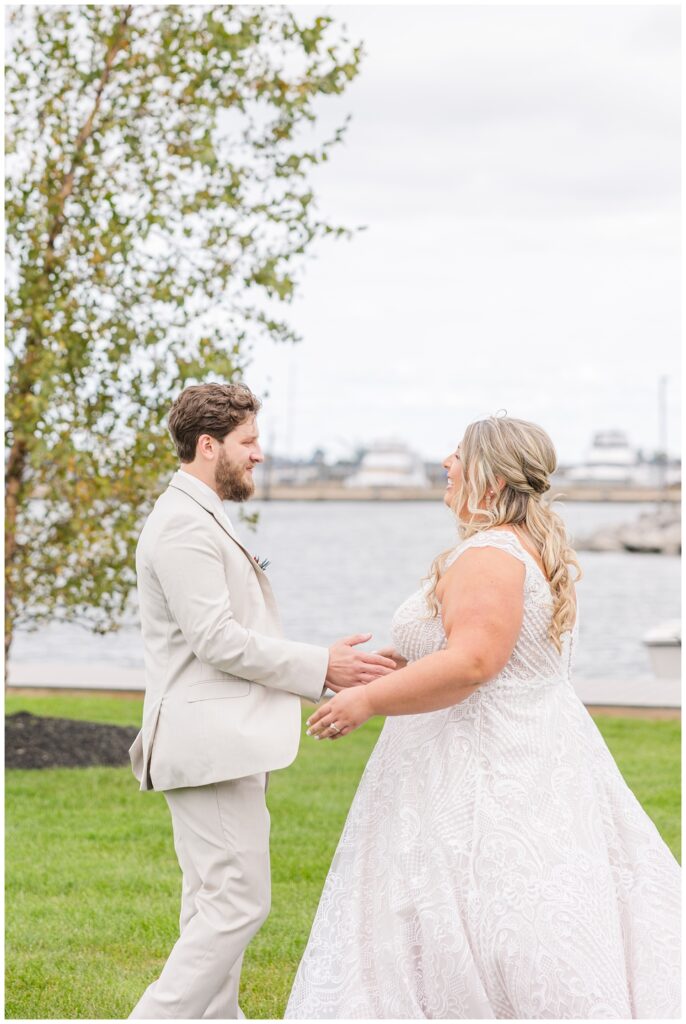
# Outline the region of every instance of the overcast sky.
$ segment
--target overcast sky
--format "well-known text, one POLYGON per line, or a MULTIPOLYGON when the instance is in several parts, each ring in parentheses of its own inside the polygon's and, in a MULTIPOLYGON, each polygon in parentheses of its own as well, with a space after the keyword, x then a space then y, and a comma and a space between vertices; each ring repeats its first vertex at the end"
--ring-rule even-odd
POLYGON ((264 440, 281 453, 306 454, 321 445, 333 459, 358 444, 393 436, 407 441, 427 458, 440 458, 454 446, 468 421, 503 409, 546 426, 566 462, 581 457, 594 429, 626 429, 635 445, 653 447, 658 441, 657 381, 668 373, 670 448, 678 450, 679 322, 679 92, 680 14, 677 6, 607 7, 378 6, 312 5, 303 14, 331 13, 367 49, 361 75, 344 96, 322 103, 322 122, 333 127, 349 111, 353 121, 346 141, 313 177, 321 211, 335 221, 368 227, 352 241, 323 242, 306 268, 290 318, 305 340, 295 348, 260 347, 247 379, 258 392, 270 391, 261 419, 264 440))

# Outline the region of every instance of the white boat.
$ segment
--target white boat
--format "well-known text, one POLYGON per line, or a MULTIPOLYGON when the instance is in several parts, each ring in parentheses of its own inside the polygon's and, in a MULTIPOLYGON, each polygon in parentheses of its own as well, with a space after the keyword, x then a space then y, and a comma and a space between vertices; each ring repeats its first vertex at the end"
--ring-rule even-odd
POLYGON ((355 473, 345 479, 344 486, 351 488, 400 488, 405 487, 422 488, 430 486, 422 459, 402 442, 390 441, 381 441, 368 447, 355 473))
POLYGON ((670 620, 651 629, 643 638, 643 642, 648 648, 654 673, 659 679, 679 679, 681 675, 681 620, 670 620))
POLYGON ((586 454, 584 463, 570 468, 567 475, 568 479, 580 482, 592 482, 614 484, 630 484, 638 481, 639 472, 639 456, 637 450, 631 446, 625 433, 619 430, 606 430, 597 432, 593 436, 592 443, 586 454))

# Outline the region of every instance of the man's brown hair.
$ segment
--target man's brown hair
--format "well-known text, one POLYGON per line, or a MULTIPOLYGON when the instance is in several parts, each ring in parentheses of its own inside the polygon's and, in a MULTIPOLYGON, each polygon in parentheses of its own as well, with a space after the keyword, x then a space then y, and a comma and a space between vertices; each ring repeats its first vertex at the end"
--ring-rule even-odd
POLYGON ((186 387, 174 402, 169 413, 168 424, 180 461, 184 463, 192 462, 195 457, 198 438, 203 434, 207 434, 219 441, 259 410, 262 404, 245 384, 234 384, 208 383, 186 387))

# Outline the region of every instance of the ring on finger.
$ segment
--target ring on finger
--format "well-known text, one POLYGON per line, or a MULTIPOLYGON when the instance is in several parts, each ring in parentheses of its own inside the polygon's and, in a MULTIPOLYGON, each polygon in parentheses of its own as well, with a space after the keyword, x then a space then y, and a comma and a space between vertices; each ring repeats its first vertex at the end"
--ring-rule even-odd
POLYGON ((335 732, 335 733, 340 734, 342 730, 334 723, 331 723, 329 727, 329 728, 335 732))

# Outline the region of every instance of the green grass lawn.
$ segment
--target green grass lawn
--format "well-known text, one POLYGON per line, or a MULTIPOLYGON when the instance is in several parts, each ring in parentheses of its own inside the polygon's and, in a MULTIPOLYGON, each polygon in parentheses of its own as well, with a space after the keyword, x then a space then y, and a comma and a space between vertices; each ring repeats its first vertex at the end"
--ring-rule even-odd
MULTIPOLYGON (((172 845, 170 822, 165 800, 160 794, 140 794, 128 767, 7 772, 6 793, 6 1017, 11 1018, 125 1018, 147 984, 155 978, 177 936, 180 876, 172 845)), ((271 776, 268 798, 272 819, 273 906, 271 916, 246 953, 240 1002, 248 1018, 280 1018, 338 838, 360 775, 381 726, 374 721, 345 740, 334 744, 303 741, 296 764, 271 776)), ((680 722, 600 717, 596 720, 625 777, 674 852, 679 857, 680 825, 680 722)), ((73 697, 8 697, 6 711, 28 710, 34 713, 130 725, 140 722, 140 700, 77 696, 73 697)))

